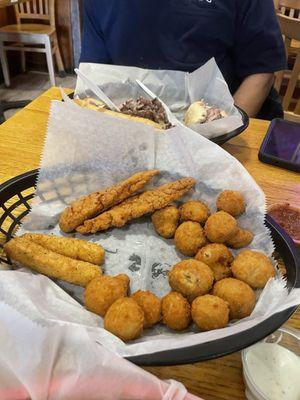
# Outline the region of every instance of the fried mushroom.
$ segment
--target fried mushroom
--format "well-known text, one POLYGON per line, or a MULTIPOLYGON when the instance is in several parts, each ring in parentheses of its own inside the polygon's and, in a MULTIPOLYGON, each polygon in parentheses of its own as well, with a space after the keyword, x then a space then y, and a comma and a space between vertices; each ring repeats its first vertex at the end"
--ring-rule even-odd
POLYGON ((244 250, 236 256, 232 264, 232 270, 234 277, 246 283, 255 289, 264 287, 270 278, 273 278, 275 275, 275 270, 272 263, 268 257, 264 254, 260 252, 251 250, 244 250))
POLYGON ((118 299, 126 296, 129 286, 129 278, 126 274, 121 274, 114 277, 112 276, 100 276, 95 278, 89 282, 85 289, 84 294, 84 300, 86 308, 90 311, 104 317, 109 307, 118 299))
POLYGON ((116 336, 125 341, 133 340, 141 336, 143 331, 144 319, 144 314, 142 309, 133 298, 124 297, 117 300, 111 305, 106 314, 104 320, 104 328, 116 336))
POLYGON ((229 307, 227 302, 220 298, 212 295, 208 294, 197 298, 192 302, 191 312, 192 318, 194 322, 201 331, 207 331, 211 330, 225 328, 229 321, 229 307))
POLYGON ((227 278, 217 282, 214 286, 213 291, 213 295, 221 298, 228 303, 230 311, 229 315, 231 320, 236 319, 241 319, 246 317, 250 315, 254 308, 256 299, 255 294, 252 288, 246 283, 236 279, 232 278, 227 278))
POLYGON ((162 298, 162 309, 163 323, 173 330, 180 331, 185 330, 189 325, 191 321, 191 316, 190 305, 186 299, 178 292, 171 292, 162 298))
POLYGON ((191 302, 194 298, 205 294, 209 292, 213 286, 214 276, 212 271, 207 265, 200 261, 193 259, 189 259, 180 262, 175 265, 169 273, 169 283, 173 291, 179 292, 191 302))
POLYGON ((230 267, 232 262, 234 258, 230 251, 225 245, 216 243, 211 243, 201 248, 196 255, 195 258, 200 261, 208 265, 213 271, 215 280, 217 281, 231 276, 231 271, 230 267))
POLYGON ((144 328, 149 328, 157 323, 161 320, 161 300, 155 295, 149 291, 143 291, 139 290, 131 296, 143 310, 145 319, 144 322, 144 328))
POLYGON ((252 232, 242 229, 239 228, 236 234, 232 238, 227 241, 227 245, 232 248, 235 249, 239 249, 248 246, 253 240, 254 236, 252 232))
POLYGON ((180 214, 178 209, 173 204, 164 208, 153 213, 151 217, 152 222, 157 233, 161 236, 167 239, 173 238, 179 223, 180 214))
POLYGON ((191 221, 200 223, 202 225, 204 224, 210 215, 210 211, 208 207, 204 202, 195 200, 191 200, 186 202, 185 202, 179 209, 181 221, 191 221))
POLYGON ((219 195, 216 202, 217 209, 220 210, 224 211, 235 217, 236 217, 244 213, 246 208, 245 201, 244 197, 240 191, 226 190, 219 194, 219 195))
POLYGON ((232 238, 236 234, 238 230, 237 221, 231 215, 226 212, 222 211, 218 211, 210 216, 206 222, 205 227, 205 234, 209 240, 214 243, 224 243, 232 238))
POLYGON ((181 253, 186 256, 194 256, 200 248, 206 244, 206 240, 203 229, 199 223, 190 221, 182 223, 176 230, 174 240, 176 248, 181 253))

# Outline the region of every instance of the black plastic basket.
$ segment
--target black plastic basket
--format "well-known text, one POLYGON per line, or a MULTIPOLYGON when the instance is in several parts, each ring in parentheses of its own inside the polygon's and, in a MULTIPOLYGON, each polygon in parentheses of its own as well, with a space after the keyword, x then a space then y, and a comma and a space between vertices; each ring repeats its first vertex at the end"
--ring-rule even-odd
MULTIPOLYGON (((258 325, 241 333, 210 342, 186 348, 161 352, 128 358, 132 362, 142 365, 167 365, 188 363, 215 358, 238 351, 253 344, 269 335, 287 321, 296 309, 296 307, 294 307, 274 315, 258 325)), ((35 193, 35 186, 38 174, 38 169, 13 178, 0 186, 0 232, 1 238, 0 245, 3 249, 3 244, 12 237, 30 210, 30 201, 33 197, 35 193)), ((297 248, 292 240, 286 233, 271 217, 267 215, 266 220, 266 224, 270 230, 277 252, 284 263, 286 271, 286 277, 289 288, 300 288, 300 256, 297 248)), ((3 251, 0 261, 9 262, 3 251)), ((36 196, 43 197, 39 192, 36 196)))

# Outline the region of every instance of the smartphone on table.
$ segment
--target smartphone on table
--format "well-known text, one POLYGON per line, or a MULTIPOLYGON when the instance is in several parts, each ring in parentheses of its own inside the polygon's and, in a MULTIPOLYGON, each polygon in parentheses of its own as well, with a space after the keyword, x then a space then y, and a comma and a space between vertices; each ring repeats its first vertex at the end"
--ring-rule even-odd
POLYGON ((298 172, 300 172, 300 124, 293 122, 280 119, 274 119, 271 123, 260 149, 258 156, 260 161, 298 172))

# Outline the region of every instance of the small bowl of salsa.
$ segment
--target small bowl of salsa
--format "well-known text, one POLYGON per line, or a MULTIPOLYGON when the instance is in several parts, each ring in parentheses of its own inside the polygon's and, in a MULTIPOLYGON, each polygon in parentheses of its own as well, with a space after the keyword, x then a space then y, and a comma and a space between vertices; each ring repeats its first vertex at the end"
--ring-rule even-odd
POLYGON ((287 233, 294 241, 300 247, 300 207, 297 207, 287 202, 283 203, 277 203, 269 207, 268 208, 268 213, 287 233))

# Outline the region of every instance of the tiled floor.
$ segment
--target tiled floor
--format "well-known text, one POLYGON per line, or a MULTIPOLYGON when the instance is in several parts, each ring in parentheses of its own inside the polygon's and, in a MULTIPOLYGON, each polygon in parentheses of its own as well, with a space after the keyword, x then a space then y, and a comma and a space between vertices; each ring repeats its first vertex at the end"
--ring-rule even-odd
MULTIPOLYGON (((11 85, 8 89, 4 85, 0 85, 0 101, 7 101, 32 100, 51 87, 49 79, 49 75, 45 73, 35 72, 30 72, 21 74, 11 79, 11 85)), ((76 83, 76 79, 75 75, 68 75, 64 78, 56 77, 56 85, 59 86, 71 88, 75 88, 76 83)), ((19 110, 9 110, 4 114, 7 119, 19 110)))

